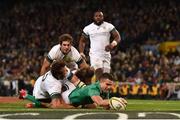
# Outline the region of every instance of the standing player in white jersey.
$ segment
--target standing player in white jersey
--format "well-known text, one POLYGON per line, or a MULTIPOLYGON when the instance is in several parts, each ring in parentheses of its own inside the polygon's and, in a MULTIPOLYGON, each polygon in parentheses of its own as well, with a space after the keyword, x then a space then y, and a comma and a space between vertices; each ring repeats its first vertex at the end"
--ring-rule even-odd
POLYGON ((77 64, 80 68, 86 67, 88 66, 84 59, 83 60, 80 54, 75 47, 72 46, 73 39, 71 35, 67 34, 64 34, 59 37, 59 44, 52 47, 52 48, 49 52, 45 59, 44 60, 43 64, 41 68, 40 75, 42 75, 46 73, 49 69, 52 62, 56 60, 64 60, 66 63, 69 69, 73 70, 77 68, 77 64))
POLYGON ((97 80, 103 72, 107 72, 109 73, 111 69, 110 70, 110 66, 111 56, 110 51, 120 42, 121 38, 119 33, 112 24, 104 21, 104 17, 102 12, 100 11, 96 11, 94 14, 94 22, 84 28, 80 40, 79 44, 79 48, 80 54, 84 57, 85 57, 84 52, 85 45, 87 40, 90 39, 90 51, 89 49, 90 63, 93 68, 94 66, 96 77, 97 80), (110 39, 110 38, 112 37, 113 38, 112 43, 110 39))

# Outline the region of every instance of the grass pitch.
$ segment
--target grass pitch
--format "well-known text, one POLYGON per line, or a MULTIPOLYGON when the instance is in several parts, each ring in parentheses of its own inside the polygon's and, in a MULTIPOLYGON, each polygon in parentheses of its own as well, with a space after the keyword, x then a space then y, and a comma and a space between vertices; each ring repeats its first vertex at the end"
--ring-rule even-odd
POLYGON ((15 119, 13 118, 20 119, 30 119, 34 118, 41 119, 75 119, 73 118, 80 119, 130 119, 141 119, 139 118, 148 119, 180 119, 180 101, 172 101, 152 100, 128 100, 127 99, 128 103, 126 110, 124 111, 104 110, 103 108, 91 109, 59 109, 39 108, 32 108, 28 109, 24 107, 26 103, 30 102, 25 100, 24 100, 13 103, 0 103, 0 119, 2 118, 15 119))

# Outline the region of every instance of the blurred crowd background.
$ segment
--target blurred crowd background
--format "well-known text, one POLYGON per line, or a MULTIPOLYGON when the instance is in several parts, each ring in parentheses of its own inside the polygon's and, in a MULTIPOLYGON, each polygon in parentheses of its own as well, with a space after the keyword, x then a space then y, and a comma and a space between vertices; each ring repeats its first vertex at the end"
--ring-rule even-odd
MULTIPOLYGON (((120 96, 124 96, 128 98, 143 98, 172 99, 180 99, 180 53, 178 45, 180 46, 180 1, 176 0, 160 0, 162 1, 152 0, 148 1, 144 0, 52 0, 1 0, 0 3, 0 82, 0 96, 12 96, 17 95, 18 91, 23 88, 32 93, 33 86, 36 79, 39 75, 40 70, 44 57, 53 45, 58 44, 57 37, 64 33, 68 33, 72 35, 74 39, 73 44, 77 49, 78 47, 79 38, 84 27, 92 22, 92 18, 94 10, 100 9, 104 12, 105 20, 113 24, 120 33, 122 40, 116 49, 112 53, 112 73, 116 79, 116 84, 113 93, 120 96), (170 47, 166 47, 159 49, 162 44, 167 42, 170 47)), ((86 56, 88 52, 88 49, 86 49, 86 56)))

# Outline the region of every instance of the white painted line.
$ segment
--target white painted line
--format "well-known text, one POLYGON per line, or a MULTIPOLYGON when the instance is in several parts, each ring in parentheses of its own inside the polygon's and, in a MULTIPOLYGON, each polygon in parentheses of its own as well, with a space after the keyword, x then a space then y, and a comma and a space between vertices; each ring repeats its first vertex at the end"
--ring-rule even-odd
POLYGON ((41 114, 38 113, 14 113, 10 114, 1 114, 0 117, 1 120, 10 120, 2 117, 14 116, 25 115, 29 115, 36 116, 41 114))
MULTIPOLYGON (((61 120, 73 120, 80 116, 87 115, 99 114, 97 115, 102 114, 108 114, 105 112, 98 112, 96 113, 79 113, 71 115, 68 116, 61 120)), ((117 120, 127 120, 128 119, 128 115, 124 113, 111 113, 113 114, 117 114, 118 116, 117 120)), ((98 119, 98 118, 97 117, 97 119, 98 119)))
POLYGON ((167 114, 175 116, 179 118, 180 118, 180 114, 176 113, 172 113, 164 112, 140 112, 139 114, 138 112, 138 117, 146 117, 147 114, 166 114, 167 116, 167 114))
POLYGON ((138 113, 138 117, 145 117, 146 115, 143 111, 142 113, 138 113))

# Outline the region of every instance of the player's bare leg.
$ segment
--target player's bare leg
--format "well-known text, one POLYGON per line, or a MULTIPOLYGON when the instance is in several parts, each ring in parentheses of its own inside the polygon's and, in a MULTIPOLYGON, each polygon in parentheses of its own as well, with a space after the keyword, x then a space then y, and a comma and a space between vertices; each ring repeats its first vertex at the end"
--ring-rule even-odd
POLYGON ((36 100, 34 96, 28 94, 26 90, 22 89, 19 94, 19 99, 26 99, 32 102, 33 103, 28 103, 24 106, 27 108, 37 108, 41 107, 44 108, 48 108, 49 106, 45 103, 39 102, 41 101, 36 100))

